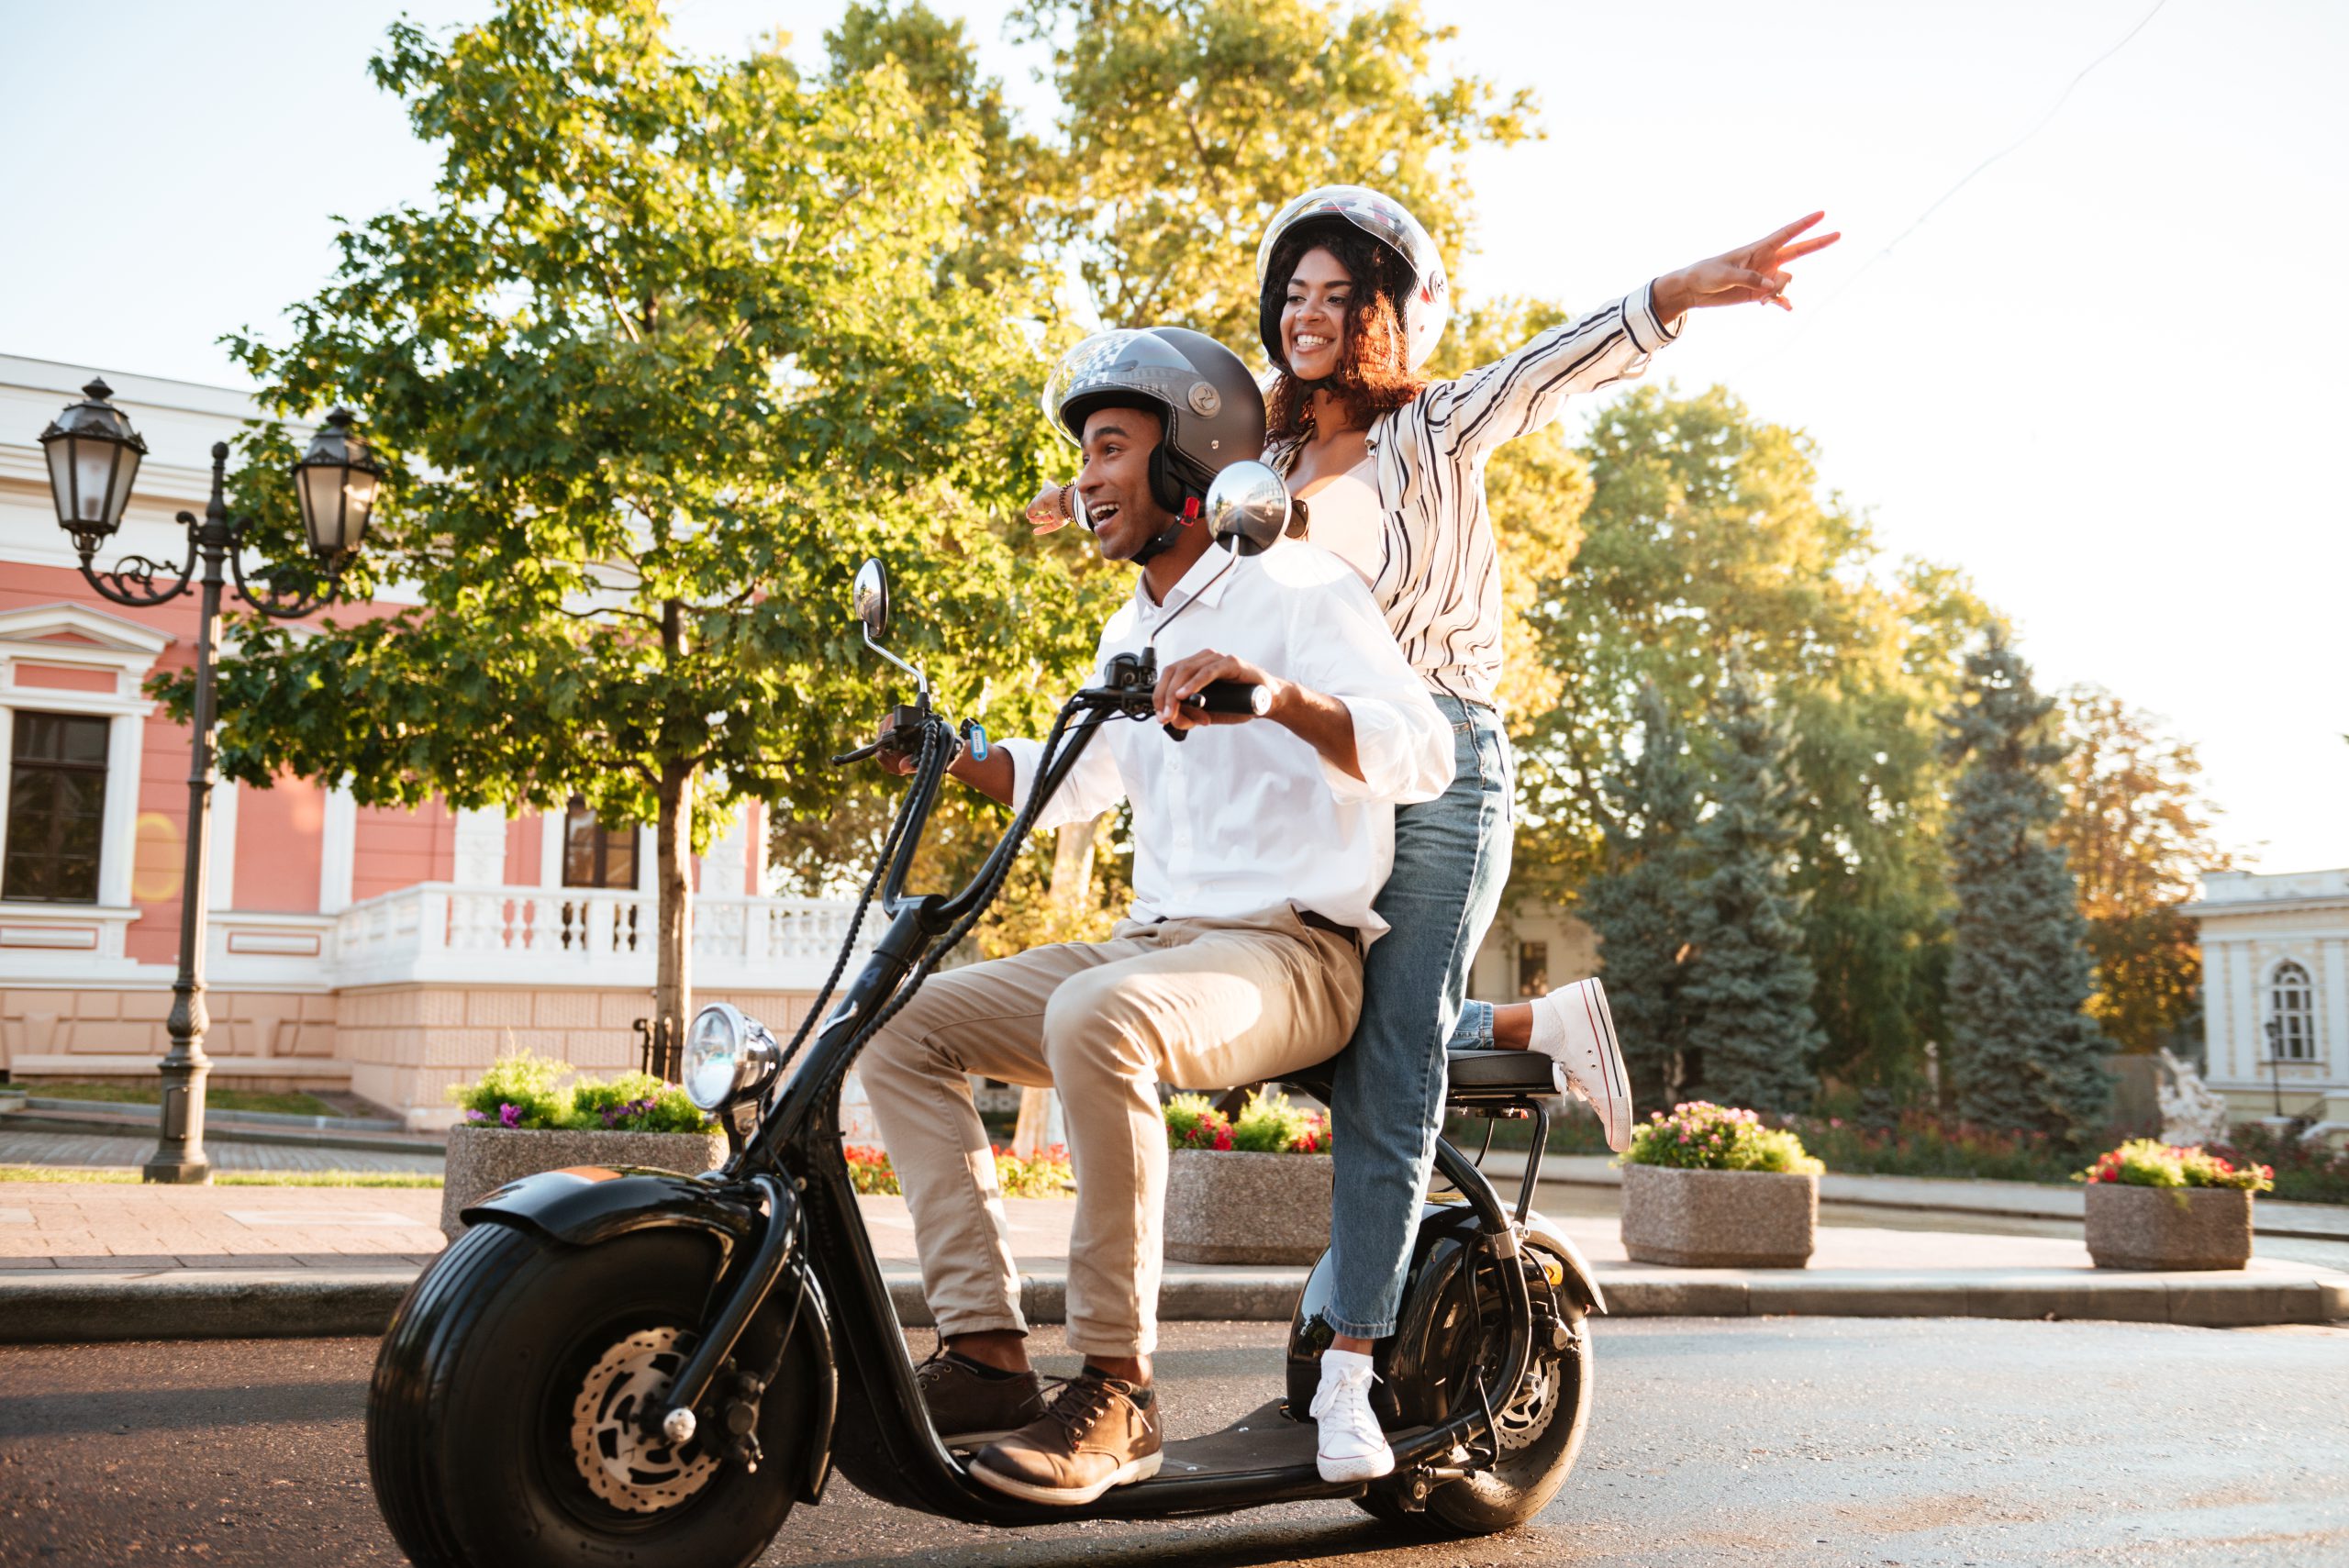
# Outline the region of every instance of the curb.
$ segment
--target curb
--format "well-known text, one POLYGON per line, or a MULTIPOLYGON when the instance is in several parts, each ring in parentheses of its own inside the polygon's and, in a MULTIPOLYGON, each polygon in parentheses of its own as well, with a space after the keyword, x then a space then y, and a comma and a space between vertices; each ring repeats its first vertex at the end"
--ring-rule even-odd
MULTIPOLYGON (((1820 1201, 1900 1211, 2084 1221, 2084 1192, 2080 1186, 1968 1178, 1866 1175, 1829 1172, 1820 1178, 1820 1201)), ((2349 1240, 2349 1207, 2261 1198, 2253 1206, 2255 1235, 2323 1240, 2349 1240)), ((1622 1177, 1607 1156, 1551 1155, 1544 1160, 1542 1184, 1620 1188, 1622 1177)), ((1486 1173, 1507 1192, 1521 1177, 1525 1156, 1520 1151, 1495 1151, 1486 1159, 1486 1173)))
MULTIPOLYGON (((360 1151, 423 1153, 445 1156, 445 1141, 418 1136, 390 1133, 321 1133, 238 1125, 223 1126, 206 1117, 205 1140, 360 1151)), ((0 1113, 0 1131, 150 1138, 156 1135, 160 1123, 139 1118, 28 1110, 0 1113)))
MULTIPOLYGON (((1927 1274, 1900 1271, 1783 1272, 1680 1269, 1616 1264, 1595 1270, 1611 1317, 1785 1316, 2087 1319, 2221 1328, 2349 1321, 2349 1274, 2277 1270, 2239 1274, 2143 1274, 2054 1270, 1927 1274)), ((404 1264, 377 1269, 174 1270, 120 1273, 59 1270, 0 1273, 0 1343, 351 1336, 381 1334, 418 1271, 404 1264)), ((1308 1276, 1305 1268, 1174 1268, 1163 1276, 1161 1320, 1286 1322, 1308 1276)), ((1022 1309, 1032 1323, 1060 1322, 1065 1315, 1065 1274, 1042 1271, 1022 1274, 1022 1309)), ((882 1271, 897 1313, 906 1327, 932 1327, 915 1267, 896 1264, 882 1271)))

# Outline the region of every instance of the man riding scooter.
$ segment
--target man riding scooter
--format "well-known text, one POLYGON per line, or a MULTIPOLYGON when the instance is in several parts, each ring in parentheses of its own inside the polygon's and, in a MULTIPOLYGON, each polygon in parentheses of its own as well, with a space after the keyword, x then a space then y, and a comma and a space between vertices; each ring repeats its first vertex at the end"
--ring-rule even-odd
MULTIPOLYGON (((1385 929, 1371 906, 1391 867, 1393 806, 1433 797, 1452 775, 1452 735, 1354 572, 1318 547, 1294 541, 1262 556, 1212 550, 1199 510, 1217 473, 1262 450, 1261 394, 1239 357, 1200 333, 1163 328, 1100 334, 1070 352, 1047 394, 1049 410, 1085 453, 1075 493, 1103 557, 1141 568, 1134 597, 1103 628, 1099 663, 1149 660, 1160 725, 1113 724, 1087 751, 1034 826, 1085 821, 1124 798, 1132 805, 1135 904, 1107 942, 1052 946, 938 974, 875 1034, 858 1068, 909 1205, 941 1347, 918 1375, 934 1426, 950 1447, 978 1447, 969 1472, 990 1487, 1037 1503, 1079 1505, 1158 1471, 1163 1429, 1152 1383, 1166 1147, 1155 1086, 1215 1088, 1275 1079, 1324 1061, 1345 1044, 1360 1009, 1362 952, 1385 929), (1077 1188, 1067 1294, 1067 1339, 1085 1365, 1049 1403, 1026 1355, 1019 1285, 986 1139, 967 1087, 968 1073, 1060 1090, 1077 1188), (1258 687, 1253 712, 1208 714, 1188 701, 1216 681, 1258 687)), ((952 763, 963 782, 1008 805, 1021 803, 1035 782, 1040 746, 1012 739, 952 763)), ((901 773, 913 765, 884 727, 883 761, 901 773)))

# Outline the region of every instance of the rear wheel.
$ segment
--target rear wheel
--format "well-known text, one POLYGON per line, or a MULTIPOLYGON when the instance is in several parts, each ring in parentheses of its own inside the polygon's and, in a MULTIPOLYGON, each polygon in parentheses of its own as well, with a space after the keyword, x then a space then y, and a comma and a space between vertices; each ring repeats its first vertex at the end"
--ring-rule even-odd
MULTIPOLYGON (((1464 1535, 1489 1534, 1527 1522, 1555 1498, 1578 1456, 1589 1418, 1593 1355, 1584 1315, 1571 1300, 1534 1284, 1536 1300, 1544 1307, 1554 1298, 1567 1342, 1562 1351, 1537 1344, 1514 1397, 1496 1413, 1495 1463, 1467 1477, 1438 1485, 1426 1495, 1423 1512, 1406 1507, 1399 1478, 1358 1498, 1358 1506, 1377 1518, 1401 1528, 1464 1535)), ((1476 1379, 1488 1386, 1498 1375, 1507 1340, 1507 1307, 1490 1259, 1480 1262, 1482 1313, 1475 1353, 1476 1379)), ((1564 1279, 1564 1262, 1534 1242, 1528 1250, 1553 1279, 1564 1279)))
MULTIPOLYGON (((761 1402, 757 1433, 766 1454, 757 1474, 715 1450, 713 1429, 676 1448, 643 1432, 636 1417, 663 1393, 691 1348, 720 1259, 711 1237, 677 1229, 641 1230, 583 1249, 492 1221, 473 1227, 416 1284, 383 1343, 370 1393, 367 1455, 377 1500, 401 1548, 423 1568, 530 1568, 675 1561, 722 1567, 752 1562, 785 1521, 792 1503, 806 1423, 793 1356, 761 1402)), ((735 1364, 762 1374, 774 1357, 779 1324, 763 1311, 735 1351, 735 1364)))

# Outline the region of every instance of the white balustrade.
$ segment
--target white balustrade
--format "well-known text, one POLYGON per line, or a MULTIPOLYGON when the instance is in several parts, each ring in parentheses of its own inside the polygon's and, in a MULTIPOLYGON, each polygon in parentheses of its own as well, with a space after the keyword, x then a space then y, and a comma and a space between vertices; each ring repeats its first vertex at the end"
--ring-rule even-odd
MULTIPOLYGON (((650 985, 656 964, 657 909, 652 896, 631 890, 506 886, 473 887, 429 882, 360 902, 340 915, 331 949, 339 985, 436 981, 563 985, 650 985)), ((800 989, 820 984, 845 937, 852 905, 827 900, 711 895, 693 899, 694 983, 697 987, 800 989)), ((867 949, 882 924, 876 917, 860 933, 867 949)))

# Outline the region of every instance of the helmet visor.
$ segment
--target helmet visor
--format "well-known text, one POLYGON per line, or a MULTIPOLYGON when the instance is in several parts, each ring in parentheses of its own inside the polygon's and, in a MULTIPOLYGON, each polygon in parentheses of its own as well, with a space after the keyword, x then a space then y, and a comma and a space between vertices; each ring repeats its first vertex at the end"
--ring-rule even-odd
POLYGON ((1324 217, 1341 218, 1394 250, 1411 268, 1416 279, 1422 283, 1443 274, 1441 257, 1431 236, 1411 214, 1398 203, 1378 192, 1357 185, 1331 185, 1307 192, 1286 206, 1267 228, 1260 244, 1255 264, 1259 292, 1264 288, 1272 255, 1282 238, 1298 223, 1324 217))
POLYGON ((1149 329, 1108 330, 1089 336, 1063 353, 1046 379, 1041 405, 1057 431, 1073 446, 1081 445, 1082 419, 1071 417, 1071 405, 1097 395, 1120 393, 1145 397, 1166 407, 1200 379, 1198 371, 1173 346, 1149 329))

